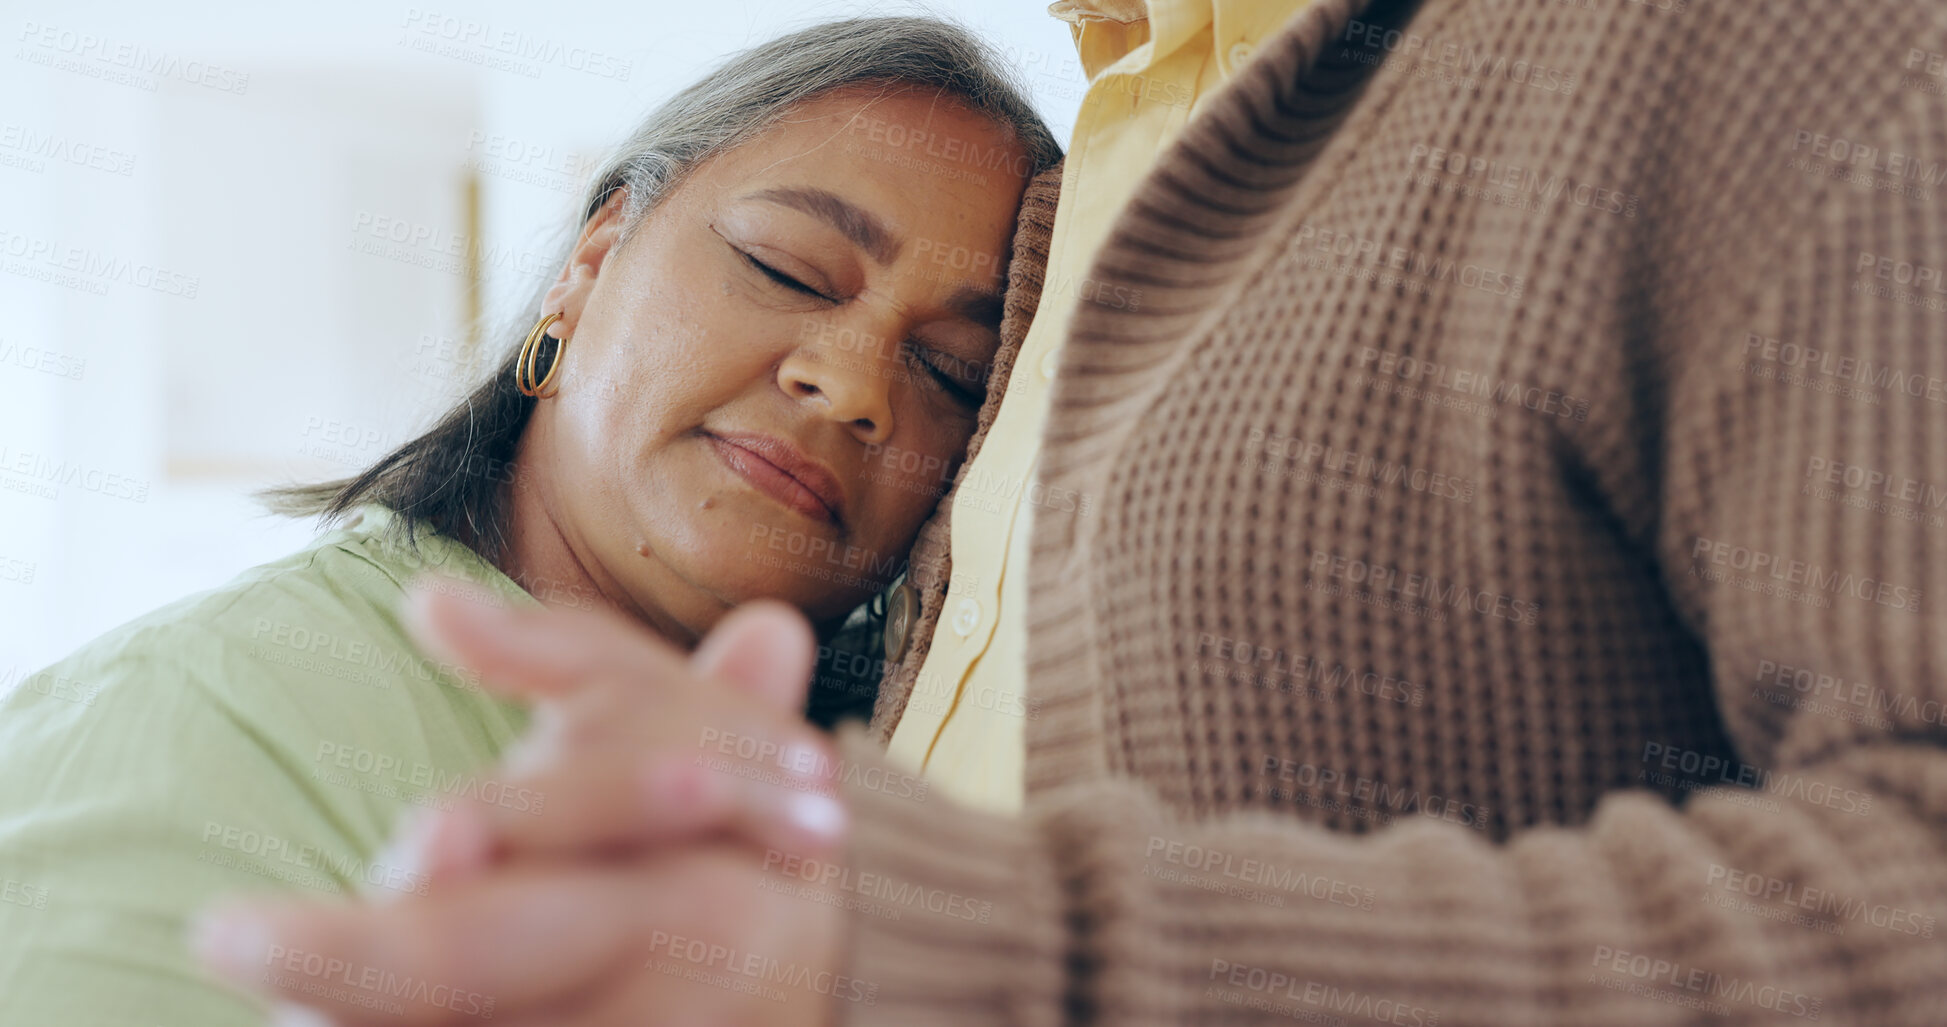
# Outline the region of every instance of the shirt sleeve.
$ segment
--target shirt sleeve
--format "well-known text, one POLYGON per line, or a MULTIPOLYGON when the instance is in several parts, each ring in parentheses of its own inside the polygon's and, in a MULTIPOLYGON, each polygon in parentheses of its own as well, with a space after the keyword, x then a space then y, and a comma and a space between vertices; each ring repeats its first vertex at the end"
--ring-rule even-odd
POLYGON ((191 1024, 214 1027, 262 1023, 264 1008, 204 974, 187 948, 186 932, 193 914, 220 896, 281 890, 333 894, 380 887, 421 889, 412 872, 365 858, 381 844, 389 805, 356 790, 332 787, 315 740, 348 737, 350 721, 329 711, 359 709, 358 685, 307 682, 249 649, 193 623, 114 635, 25 681, 0 706, 0 852, 0 1000, 8 1023, 114 1027, 191 1024))

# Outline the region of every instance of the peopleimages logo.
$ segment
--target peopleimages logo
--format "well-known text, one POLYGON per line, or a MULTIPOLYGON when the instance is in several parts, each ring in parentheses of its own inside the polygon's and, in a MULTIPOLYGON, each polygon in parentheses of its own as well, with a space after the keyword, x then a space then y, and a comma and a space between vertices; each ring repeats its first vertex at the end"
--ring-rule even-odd
POLYGON ((1232 853, 1218 848, 1152 835, 1147 842, 1145 858, 1151 862, 1157 860, 1198 872, 1209 873, 1280 892, 1306 895, 1315 900, 1365 911, 1373 909, 1376 895, 1374 889, 1232 853))
POLYGON ((400 974, 374 966, 355 964, 337 957, 271 943, 266 950, 264 965, 268 968, 264 980, 279 987, 368 1007, 386 999, 379 1007, 393 1015, 403 1015, 405 1000, 417 1005, 444 1008, 469 1017, 492 1019, 496 1000, 490 996, 446 984, 400 974))
POLYGON ((767 851, 763 866, 766 871, 871 899, 889 906, 908 909, 917 908, 939 915, 973 922, 986 923, 991 921, 993 902, 917 884, 879 873, 857 870, 845 863, 821 860, 772 849, 767 851))
POLYGON ((834 760, 802 745, 782 746, 771 740, 705 727, 699 738, 695 765, 816 794, 833 795, 838 787, 858 788, 902 798, 925 801, 931 782, 899 771, 840 759, 834 760))
POLYGON ((1947 490, 1922 480, 1908 477, 1895 477, 1873 469, 1814 456, 1808 459, 1806 476, 1819 478, 1827 483, 1854 489, 1875 490, 1888 497, 1910 502, 1924 501, 1931 506, 1947 506, 1947 490))
POLYGON ((1279 792, 1290 792, 1289 797, 1303 801, 1307 798, 1328 800, 1324 808, 1341 809, 1354 816, 1360 809, 1383 813, 1382 822, 1390 822, 1392 813, 1414 814, 1484 830, 1490 826, 1492 811, 1484 805, 1402 787, 1333 768, 1300 762, 1272 754, 1263 758, 1259 773, 1296 785, 1294 789, 1273 789, 1273 797, 1282 797, 1279 792))
POLYGON ((1321 686, 1308 692, 1317 698, 1332 698, 1354 693, 1394 703, 1416 707, 1423 705, 1425 690, 1423 686, 1396 676, 1369 670, 1362 673, 1341 662, 1326 660, 1278 647, 1252 644, 1246 641, 1200 632, 1196 640, 1196 655, 1211 662, 1200 667, 1203 673, 1213 673, 1230 664, 1251 671, 1254 681, 1267 685, 1278 685, 1299 682, 1321 686))
MULTIPOLYGON (((1645 743, 1641 761, 1671 773, 1685 775, 1681 785, 1687 790, 1720 785, 1784 797, 1861 816, 1869 814, 1875 798, 1872 793, 1807 778, 1803 775, 1769 770, 1712 753, 1672 746, 1653 741, 1645 743)), ((1667 776, 1652 783, 1667 784, 1675 782, 1667 776)))
POLYGON ((49 893, 47 889, 11 879, 0 879, 0 902, 35 909, 46 909, 49 893))
POLYGON ((16 40, 42 52, 23 49, 16 55, 28 61, 155 92, 159 79, 173 79, 227 93, 242 94, 248 89, 250 74, 194 58, 188 59, 128 41, 118 41, 92 33, 25 20, 16 40))
POLYGON ((1839 164, 1932 186, 1947 181, 1947 165, 1875 145, 1807 130, 1796 130, 1790 148, 1795 151, 1807 148, 1814 156, 1839 164))
MULTIPOLYGON (((655 929, 650 935, 652 956, 643 966, 667 973, 672 972, 655 957, 666 956, 699 970, 716 971, 746 985, 776 985, 801 991, 810 991, 833 999, 871 1005, 876 1001, 879 985, 842 974, 819 970, 759 953, 655 929)), ((761 988, 755 992, 782 1002, 789 997, 771 988, 761 988)), ((706 977, 708 982, 731 987, 733 980, 716 981, 706 977)))
POLYGON ((8 259, 3 266, 8 272, 35 278, 105 296, 110 285, 118 283, 193 300, 200 289, 200 277, 57 240, 28 235, 0 225, 0 255, 8 259))
MULTIPOLYGON (((1375 1022, 1405 1027, 1436 1027, 1442 1021, 1440 1012, 1392 998, 1296 977, 1280 970, 1213 958, 1208 973, 1205 997, 1312 1022, 1322 1011, 1359 1017, 1361 1022, 1375 1022), (1242 991, 1225 992, 1217 986, 1225 985, 1242 991)), ((1346 1022, 1334 1016, 1337 1023, 1346 1022)))
POLYGON ((58 132, 39 132, 18 123, 0 124, 0 150, 14 150, 14 154, 0 155, 0 163, 16 164, 37 172, 41 170, 40 158, 126 177, 132 174, 136 158, 134 154, 83 141, 58 132))
POLYGON ((1833 709, 1846 719, 1872 723, 1883 729, 1891 728, 1892 724, 1880 718, 1865 719, 1869 714, 1879 713, 1939 726, 1947 724, 1947 705, 1936 699, 1920 699, 1908 694, 1893 693, 1869 683, 1760 659, 1753 680, 1756 685, 1752 694, 1780 705, 1825 712, 1827 705, 1821 699, 1851 710, 1833 709))
POLYGON ((330 741, 320 741, 314 756, 315 770, 328 772, 332 768, 353 772, 357 777, 340 774, 335 782, 352 787, 379 785, 400 785, 399 794, 435 794, 442 797, 471 799, 519 812, 541 813, 544 807, 545 795, 529 788, 511 786, 502 781, 456 770, 448 770, 420 761, 407 762, 395 755, 330 741))
POLYGON ((1538 64, 1522 58, 1511 60, 1505 55, 1483 51, 1470 44, 1462 44, 1396 29, 1380 23, 1372 23, 1354 19, 1349 21, 1341 40, 1347 45, 1341 49, 1340 58, 1364 64, 1379 64, 1385 59, 1380 54, 1394 54, 1416 64, 1446 70, 1463 77, 1449 79, 1457 84, 1478 83, 1480 79, 1499 78, 1514 84, 1566 96, 1572 95, 1578 85, 1578 76, 1572 71, 1558 67, 1538 64))
MULTIPOLYGON (((68 460, 55 460, 45 455, 23 450, 15 450, 4 444, 0 444, 0 475, 16 475, 31 484, 51 486, 71 485, 105 497, 143 503, 148 499, 151 484, 148 480, 108 471, 99 467, 68 460)), ((49 489, 45 498, 54 498, 59 493, 49 489)))
POLYGON ((1730 583, 1756 591, 1745 583, 1761 575, 1786 586, 1802 586, 1816 593, 1849 596, 1889 608, 1917 614, 1921 609, 1922 590, 1903 585, 1897 585, 1881 579, 1832 570, 1783 555, 1696 535, 1691 556, 1697 563, 1751 574, 1752 579, 1730 578, 1730 583))
POLYGON ((253 622, 250 638, 252 642, 299 655, 329 661, 343 667, 370 673, 380 687, 389 687, 390 681, 410 677, 423 682, 451 680, 470 690, 479 689, 479 675, 469 668, 426 657, 402 647, 391 647, 356 638, 347 637, 289 622, 258 618, 253 622))
POLYGON ((535 278, 551 276, 552 255, 532 249, 513 247, 421 222, 362 210, 355 213, 347 249, 449 274, 466 276, 479 267, 535 278))
POLYGON ((1633 219, 1637 217, 1640 197, 1636 194, 1561 174, 1555 174, 1477 154, 1472 154, 1429 143, 1415 143, 1409 152, 1407 163, 1408 170, 1424 170, 1441 175, 1476 180, 1485 185, 1507 190, 1509 194, 1534 197, 1544 208, 1565 197, 1572 205, 1633 219))
POLYGON ((1385 271, 1394 274, 1380 277, 1380 282, 1416 279, 1423 283, 1451 283, 1509 300, 1519 299, 1525 288, 1525 277, 1496 267, 1460 261, 1433 253, 1387 243, 1349 231, 1329 229, 1303 222, 1292 235, 1291 248, 1307 255, 1304 265, 1341 273, 1385 271), (1311 258, 1310 253, 1326 254, 1326 258, 1311 258))
POLYGON ((1815 373, 1824 378, 1843 380, 1889 392, 1896 392, 1938 403, 1947 403, 1947 378, 1909 371, 1863 357, 1854 356, 1746 331, 1743 344, 1745 359, 1815 373))
POLYGON ((1483 588, 1474 588, 1456 581, 1442 581, 1439 577, 1418 573, 1402 572, 1399 568, 1371 563, 1341 554, 1321 550, 1312 552, 1309 566, 1312 572, 1361 586, 1374 593, 1395 594, 1409 600, 1422 601, 1433 606, 1470 609, 1478 614, 1499 618, 1524 626, 1534 626, 1538 619, 1541 604, 1483 588))
POLYGON ((71 380, 80 380, 84 375, 88 362, 87 358, 74 356, 33 346, 25 346, 0 340, 0 363, 7 363, 24 369, 71 380))
POLYGON ((1947 312, 1947 276, 1941 268, 1863 252, 1859 255, 1850 289, 1853 293, 1881 299, 1889 299, 1934 313, 1947 312))
MULTIPOLYGON (((428 885, 424 875, 406 867, 361 858, 352 853, 332 850, 313 844, 297 842, 266 831, 206 821, 200 836, 208 855, 219 849, 260 860, 260 867, 281 867, 324 872, 339 880, 349 880, 373 887, 425 895, 428 885)), ((219 862, 204 857, 203 862, 219 862)))
POLYGON ((402 44, 483 65, 528 74, 531 67, 518 62, 529 61, 623 82, 630 80, 634 65, 630 59, 514 29, 410 6, 404 15, 402 44), (483 59, 489 56, 504 58, 504 63, 483 59), (474 51, 480 59, 467 56, 468 50, 474 51))
POLYGON ((1408 354, 1361 346, 1358 351, 1358 367, 1381 376, 1393 377, 1502 404, 1515 404, 1533 412, 1582 423, 1588 420, 1590 401, 1550 388, 1439 362, 1408 354))
POLYGON ((1590 966, 1600 968, 1607 973, 1651 985, 1659 985, 1702 998, 1736 1001, 1817 1021, 1822 1009, 1822 999, 1780 987, 1717 973, 1704 968, 1598 944, 1595 948, 1590 966))
POLYGON ((870 144, 895 150, 902 150, 948 164, 1027 177, 1033 171, 1031 159, 1010 146, 990 145, 939 132, 910 128, 903 124, 879 118, 862 116, 853 119, 848 127, 870 144))
POLYGON ((1248 432, 1244 449, 1248 452, 1262 452, 1267 459, 1260 465, 1269 470, 1279 463, 1312 466, 1347 479, 1377 484, 1396 485, 1415 491, 1470 504, 1475 498, 1477 484, 1471 479, 1445 474, 1366 454, 1261 428, 1252 428, 1248 432))
POLYGON ((1840 929, 1824 933, 1843 933, 1843 924, 1862 921, 1889 932, 1928 939, 1933 936, 1938 918, 1917 911, 1840 895, 1832 891, 1794 881, 1713 863, 1707 872, 1706 885, 1725 892, 1796 908, 1817 915, 1814 927, 1828 923, 1840 929))

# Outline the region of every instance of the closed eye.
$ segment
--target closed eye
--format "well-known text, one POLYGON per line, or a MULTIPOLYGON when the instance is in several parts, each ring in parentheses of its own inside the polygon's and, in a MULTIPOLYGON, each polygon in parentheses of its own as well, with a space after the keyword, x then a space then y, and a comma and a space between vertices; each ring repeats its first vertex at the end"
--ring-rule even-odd
POLYGON ((934 351, 915 346, 910 349, 911 356, 939 386, 957 401, 970 406, 979 406, 985 400, 985 388, 973 389, 945 368, 923 355, 934 351))
POLYGON ((749 252, 739 249, 739 254, 754 268, 778 285, 803 294, 834 302, 832 298, 757 258, 749 252))

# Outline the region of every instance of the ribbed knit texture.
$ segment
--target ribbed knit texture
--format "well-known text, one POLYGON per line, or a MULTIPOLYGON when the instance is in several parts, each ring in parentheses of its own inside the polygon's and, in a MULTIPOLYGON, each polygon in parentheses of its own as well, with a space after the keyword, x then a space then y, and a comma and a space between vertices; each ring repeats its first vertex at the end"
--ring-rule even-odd
MULTIPOLYGON (((1031 576, 1026 813, 1012 820, 854 784, 853 868, 960 901, 853 915, 850 974, 878 986, 875 1003, 841 1010, 854 1024, 1413 1024, 1947 1024, 1947 879, 1947 298, 1914 269, 1947 270, 1947 108, 1925 55, 1947 53, 1947 13, 1941 4, 1866 0, 1797 5, 1609 0, 1324 0, 1296 16, 1162 156, 1100 253, 1093 277, 1144 290, 1140 310, 1084 303, 1064 345, 1040 471, 1047 485, 1094 497, 1087 517, 1037 510, 1031 576), (1897 190, 1835 179, 1825 136, 1879 149, 1851 168, 1897 190)), ((872 729, 843 732, 846 758, 872 765, 914 679, 912 665, 890 674, 872 729)), ((944 531, 929 530, 916 565, 943 566, 944 531)), ((913 631, 930 637, 936 601, 913 631)))

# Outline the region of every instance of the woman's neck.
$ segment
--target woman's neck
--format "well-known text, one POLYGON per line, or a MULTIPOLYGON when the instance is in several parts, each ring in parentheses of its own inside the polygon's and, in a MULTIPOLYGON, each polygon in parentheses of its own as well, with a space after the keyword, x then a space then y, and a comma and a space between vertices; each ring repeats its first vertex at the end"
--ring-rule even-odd
POLYGON ((659 608, 637 600, 599 565, 556 515, 555 483, 544 462, 532 458, 539 419, 533 419, 517 444, 511 479, 502 485, 503 508, 507 517, 506 541, 495 566, 545 606, 560 608, 606 607, 639 622, 672 643, 690 649, 697 641, 694 634, 659 608))

